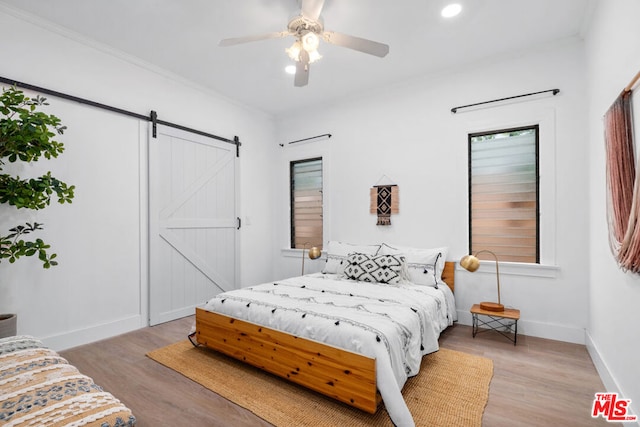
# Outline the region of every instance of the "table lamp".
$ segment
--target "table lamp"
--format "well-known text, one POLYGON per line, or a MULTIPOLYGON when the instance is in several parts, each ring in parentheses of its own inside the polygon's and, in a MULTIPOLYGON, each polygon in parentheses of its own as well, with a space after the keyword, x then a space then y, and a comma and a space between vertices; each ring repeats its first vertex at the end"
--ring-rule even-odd
POLYGON ((504 307, 501 303, 500 296, 500 287, 498 259, 494 252, 487 250, 480 250, 474 255, 465 255, 460 261, 460 266, 470 272, 474 272, 480 267, 480 262, 476 255, 483 253, 491 254, 495 258, 496 268, 498 302, 480 302, 480 308, 487 311, 500 312, 504 311, 504 307))
MULTIPOLYGON (((318 247, 314 246, 309 249, 308 253, 308 257, 313 260, 319 258, 321 255, 321 251, 318 247)), ((305 253, 306 247, 309 243, 305 243, 303 247, 302 256, 302 275, 304 275, 304 269, 305 253)))

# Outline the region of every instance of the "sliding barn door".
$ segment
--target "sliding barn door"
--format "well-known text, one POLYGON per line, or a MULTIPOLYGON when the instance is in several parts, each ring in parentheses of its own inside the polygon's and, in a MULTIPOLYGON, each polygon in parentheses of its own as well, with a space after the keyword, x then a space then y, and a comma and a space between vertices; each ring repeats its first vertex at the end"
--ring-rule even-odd
POLYGON ((157 126, 157 138, 149 138, 149 211, 150 301, 149 312, 151 325, 168 321, 194 314, 196 306, 201 306, 206 300, 219 293, 236 287, 237 226, 236 213, 236 147, 231 144, 168 127, 157 126))

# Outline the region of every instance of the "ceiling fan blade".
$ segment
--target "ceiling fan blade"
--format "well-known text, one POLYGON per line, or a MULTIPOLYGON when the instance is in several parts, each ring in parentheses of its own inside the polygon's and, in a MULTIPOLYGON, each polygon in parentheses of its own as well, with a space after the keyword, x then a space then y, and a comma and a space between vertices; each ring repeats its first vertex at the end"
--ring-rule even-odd
POLYGON ((385 44, 366 39, 344 34, 331 31, 325 31, 323 34, 323 39, 328 43, 348 48, 380 57, 383 57, 387 55, 389 51, 389 46, 385 44))
POLYGON ((317 21, 321 14, 324 4, 324 0, 301 0, 301 10, 303 16, 312 20, 317 21))
POLYGON ((309 55, 305 50, 301 50, 299 60, 296 64, 296 72, 294 82, 294 87, 298 87, 307 86, 309 79, 309 66, 310 68, 309 59, 309 55))
POLYGON ((288 31, 284 31, 282 32, 274 32, 265 34, 248 36, 235 38, 230 38, 224 39, 219 42, 219 46, 224 47, 263 40, 269 39, 282 38, 293 34, 288 31))

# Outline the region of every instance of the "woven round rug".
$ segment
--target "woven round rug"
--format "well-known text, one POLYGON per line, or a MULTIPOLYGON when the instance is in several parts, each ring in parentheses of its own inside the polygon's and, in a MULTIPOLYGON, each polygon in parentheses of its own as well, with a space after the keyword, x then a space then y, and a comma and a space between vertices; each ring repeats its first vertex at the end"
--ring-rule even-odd
MULTIPOLYGON (((276 426, 316 427, 321 426, 359 427, 382 426, 394 427, 383 405, 374 415, 366 413, 206 348, 196 348, 186 340, 152 351, 146 356, 174 370, 253 413, 276 426)), ((407 381, 402 394, 418 427, 434 426, 481 426, 483 413, 488 399, 489 386, 493 373, 493 362, 489 359, 448 349, 440 349, 439 351, 423 357, 420 373, 407 381)))

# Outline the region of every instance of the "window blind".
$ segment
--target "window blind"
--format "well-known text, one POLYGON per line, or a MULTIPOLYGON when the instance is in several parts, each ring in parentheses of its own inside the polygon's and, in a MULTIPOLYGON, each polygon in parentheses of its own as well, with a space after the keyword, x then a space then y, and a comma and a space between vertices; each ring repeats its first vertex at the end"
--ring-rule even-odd
POLYGON ((323 213, 322 158, 313 159, 291 162, 291 248, 309 248, 315 246, 322 249, 323 237, 323 213))
POLYGON ((495 253, 501 261, 539 263, 538 218, 539 214, 538 197, 538 126, 532 128, 501 131, 489 134, 477 135, 470 135, 470 250, 475 253, 480 250, 489 250, 495 253))

